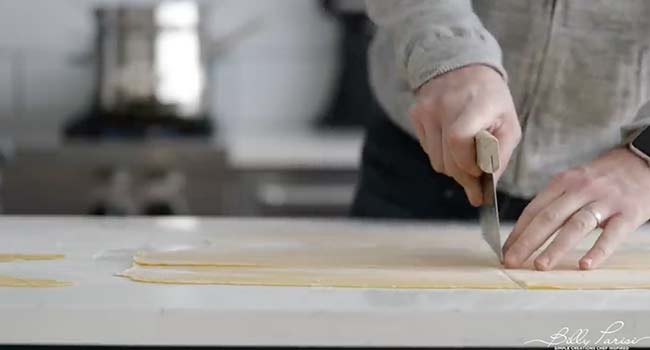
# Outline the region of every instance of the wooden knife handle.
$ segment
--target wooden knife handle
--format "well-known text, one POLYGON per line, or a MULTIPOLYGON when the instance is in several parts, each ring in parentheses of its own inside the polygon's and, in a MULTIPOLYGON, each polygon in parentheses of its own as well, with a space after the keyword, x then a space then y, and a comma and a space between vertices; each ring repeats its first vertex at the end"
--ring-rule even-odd
POLYGON ((477 161, 477 164, 483 172, 493 174, 500 168, 499 149, 499 140, 489 132, 485 130, 478 133, 475 137, 477 161))

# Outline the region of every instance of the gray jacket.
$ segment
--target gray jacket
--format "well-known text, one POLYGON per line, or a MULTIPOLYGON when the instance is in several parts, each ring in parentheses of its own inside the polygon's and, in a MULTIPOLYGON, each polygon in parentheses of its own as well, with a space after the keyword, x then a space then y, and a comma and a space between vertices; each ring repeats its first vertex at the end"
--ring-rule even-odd
POLYGON ((369 53, 371 82, 379 101, 394 122, 412 135, 415 135, 406 111, 414 102, 413 91, 430 79, 449 70, 475 63, 492 66, 508 79, 522 127, 523 136, 498 187, 515 196, 530 197, 542 190, 552 176, 573 166, 582 164, 623 143, 630 133, 650 123, 650 104, 643 105, 650 97, 650 0, 477 0, 472 3, 467 0, 366 0, 368 13, 378 29, 369 53))

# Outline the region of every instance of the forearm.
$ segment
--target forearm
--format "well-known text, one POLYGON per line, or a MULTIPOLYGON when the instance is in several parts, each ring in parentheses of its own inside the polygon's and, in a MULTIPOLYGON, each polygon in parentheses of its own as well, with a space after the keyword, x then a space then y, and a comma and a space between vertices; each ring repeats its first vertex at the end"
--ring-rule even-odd
POLYGON ((396 64, 400 73, 408 82, 410 89, 415 90, 430 79, 454 69, 473 64, 484 64, 496 69, 505 79, 506 73, 502 65, 501 51, 495 39, 484 27, 473 11, 469 0, 421 0, 417 1, 397 0, 366 0, 368 15, 376 25, 390 33, 394 41, 396 57, 396 64))

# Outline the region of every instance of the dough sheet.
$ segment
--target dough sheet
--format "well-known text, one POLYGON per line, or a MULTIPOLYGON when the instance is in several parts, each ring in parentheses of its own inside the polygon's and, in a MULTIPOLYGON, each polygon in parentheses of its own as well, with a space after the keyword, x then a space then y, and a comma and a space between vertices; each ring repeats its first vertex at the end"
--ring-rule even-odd
POLYGON ((68 282, 49 279, 23 278, 4 275, 0 275, 0 287, 30 287, 34 288, 55 287, 64 287, 72 284, 68 282))
MULTIPOLYGON (((23 277, 18 277, 0 274, 0 287, 30 287, 34 288, 55 287, 62 287, 72 285, 69 282, 50 279, 31 278, 23 277)), ((65 256, 62 254, 18 254, 12 253, 10 254, 4 253, 0 255, 0 263, 4 263, 18 261, 42 261, 63 259, 65 256)))
POLYGON ((51 260, 58 260, 64 258, 64 254, 6 254, 0 253, 0 262, 25 261, 51 260))
POLYGON ((524 269, 512 270, 504 269, 478 232, 452 232, 444 235, 424 234, 363 236, 323 235, 317 237, 313 235, 248 235, 241 239, 217 240, 210 246, 175 250, 154 250, 137 252, 133 266, 120 274, 135 281, 154 283, 302 286, 374 288, 414 288, 437 289, 456 288, 479 289, 650 289, 650 241, 647 237, 633 236, 624 244, 617 251, 600 270, 582 271, 577 268, 578 260, 591 246, 597 237, 596 232, 583 241, 576 250, 567 256, 554 271, 542 272, 532 270, 533 255, 524 269))

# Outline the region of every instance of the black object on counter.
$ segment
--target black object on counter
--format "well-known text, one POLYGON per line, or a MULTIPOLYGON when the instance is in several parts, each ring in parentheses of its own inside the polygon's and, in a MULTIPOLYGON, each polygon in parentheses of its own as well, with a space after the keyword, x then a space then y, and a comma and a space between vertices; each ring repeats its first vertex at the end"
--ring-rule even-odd
POLYGON ((177 118, 172 115, 159 114, 154 112, 146 112, 135 110, 131 112, 91 112, 70 121, 64 127, 64 134, 67 139, 133 139, 156 138, 203 137, 208 137, 214 133, 214 128, 210 118, 206 117, 201 117, 194 119, 187 119, 177 118))

